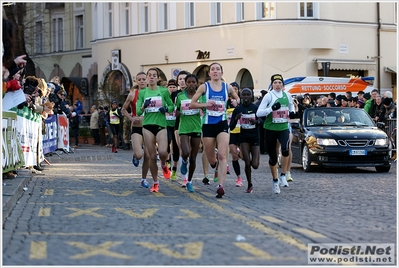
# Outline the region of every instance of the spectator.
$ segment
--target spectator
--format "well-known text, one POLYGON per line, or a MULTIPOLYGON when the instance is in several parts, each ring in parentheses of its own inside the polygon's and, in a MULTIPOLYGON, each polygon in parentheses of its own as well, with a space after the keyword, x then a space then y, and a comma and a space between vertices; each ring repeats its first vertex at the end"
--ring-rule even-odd
POLYGON ((106 144, 105 127, 106 129, 106 115, 103 106, 99 106, 98 111, 99 115, 98 116, 98 122, 99 130, 100 142, 101 146, 105 146, 106 144))
POLYGON ((99 126, 98 119, 99 121, 99 116, 96 105, 92 105, 91 109, 90 127, 92 135, 95 141, 94 145, 100 145, 99 126))
POLYGON ((80 102, 79 98, 76 98, 74 105, 76 105, 75 108, 75 112, 78 114, 76 115, 80 115, 83 108, 81 101, 80 102))
POLYGON ((76 148, 78 147, 78 139, 79 125, 78 116, 76 112, 72 112, 70 118, 69 117, 70 125, 70 126, 73 132, 73 134, 75 141, 75 145, 71 147, 76 148))

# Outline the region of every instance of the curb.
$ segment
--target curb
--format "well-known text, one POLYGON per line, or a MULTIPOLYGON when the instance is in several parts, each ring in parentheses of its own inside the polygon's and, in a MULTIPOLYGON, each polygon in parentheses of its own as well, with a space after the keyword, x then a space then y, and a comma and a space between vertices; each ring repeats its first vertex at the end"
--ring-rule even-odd
POLYGON ((64 157, 66 156, 60 157, 55 156, 45 158, 51 163, 55 163, 72 162, 79 162, 98 161, 103 160, 114 159, 114 155, 97 155, 79 156, 75 156, 71 155, 71 156, 64 157))
POLYGON ((30 170, 22 168, 18 170, 18 177, 10 179, 4 177, 2 181, 3 203, 3 208, 2 213, 3 225, 5 220, 10 214, 14 208, 18 201, 22 196, 24 192, 24 188, 29 182, 32 178, 32 174, 30 170))

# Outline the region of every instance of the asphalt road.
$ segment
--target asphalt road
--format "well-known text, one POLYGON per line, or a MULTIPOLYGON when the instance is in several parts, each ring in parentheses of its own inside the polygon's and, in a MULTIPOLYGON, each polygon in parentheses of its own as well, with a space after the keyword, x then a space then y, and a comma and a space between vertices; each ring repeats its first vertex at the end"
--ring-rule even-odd
POLYGON ((160 193, 153 193, 140 187, 141 167, 135 168, 131 162, 131 151, 120 151, 110 157, 95 157, 109 154, 110 149, 95 147, 86 151, 94 156, 87 160, 71 159, 61 160, 46 167, 42 174, 34 175, 27 186, 28 188, 3 225, 3 265, 97 265, 156 266, 161 265, 250 266, 289 265, 307 265, 307 249, 309 243, 396 243, 397 229, 397 203, 396 162, 389 173, 376 173, 373 168, 346 169, 330 169, 322 172, 304 173, 298 165, 293 165, 292 174, 294 180, 288 188, 282 188, 279 195, 273 194, 267 155, 261 155, 261 167, 253 173, 254 193, 244 193, 246 186, 243 161, 240 162, 245 187, 235 187, 235 174, 227 175, 226 194, 222 199, 215 198, 216 184, 202 185, 202 174, 201 153, 197 158, 197 167, 193 182, 195 193, 190 193, 181 186, 182 179, 180 173, 177 181, 165 180, 159 169, 160 193))

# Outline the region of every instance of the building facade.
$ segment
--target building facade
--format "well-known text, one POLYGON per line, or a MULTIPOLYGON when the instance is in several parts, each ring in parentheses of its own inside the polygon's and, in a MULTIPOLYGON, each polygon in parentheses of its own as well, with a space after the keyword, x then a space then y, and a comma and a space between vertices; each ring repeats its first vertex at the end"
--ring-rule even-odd
MULTIPOLYGON (((397 48, 397 14, 397 2, 213 2, 95 2, 91 3, 64 3, 64 34, 65 52, 58 54, 52 51, 38 56, 34 59, 43 76, 48 79, 59 68, 65 77, 74 77, 79 65, 81 77, 87 79, 88 89, 87 99, 94 103, 117 98, 121 103, 133 85, 136 73, 157 67, 163 80, 174 78, 181 69, 196 74, 204 82, 210 63, 219 62, 223 68, 226 82, 238 82, 241 88, 246 87, 253 89, 256 95, 261 90, 269 87, 271 74, 280 73, 286 78, 300 76, 371 76, 375 77, 374 87, 383 92, 390 89, 396 92, 397 48), (81 11, 83 18, 77 19, 81 11)), ((48 19, 54 21, 56 10, 49 10, 48 19)), ((48 47, 56 47, 53 36, 48 47)), ((57 33, 52 27, 52 32, 57 33)))

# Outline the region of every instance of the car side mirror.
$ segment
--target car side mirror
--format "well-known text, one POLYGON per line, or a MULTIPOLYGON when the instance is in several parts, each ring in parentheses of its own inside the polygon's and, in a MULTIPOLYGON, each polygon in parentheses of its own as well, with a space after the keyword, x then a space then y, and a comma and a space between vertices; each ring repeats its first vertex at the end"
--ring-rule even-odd
POLYGON ((377 122, 377 127, 380 129, 385 129, 385 123, 383 122, 377 122))

